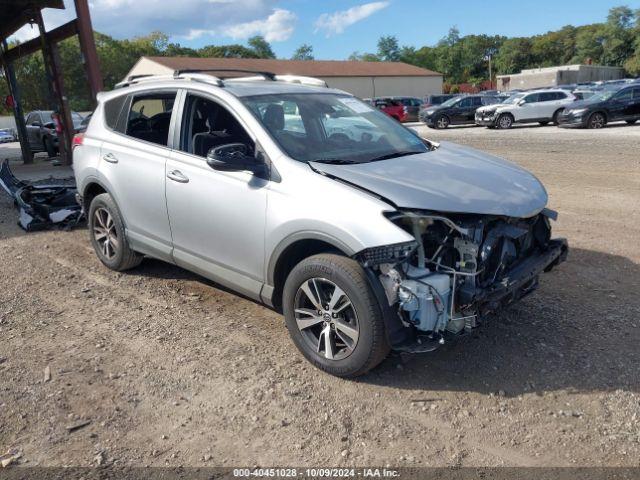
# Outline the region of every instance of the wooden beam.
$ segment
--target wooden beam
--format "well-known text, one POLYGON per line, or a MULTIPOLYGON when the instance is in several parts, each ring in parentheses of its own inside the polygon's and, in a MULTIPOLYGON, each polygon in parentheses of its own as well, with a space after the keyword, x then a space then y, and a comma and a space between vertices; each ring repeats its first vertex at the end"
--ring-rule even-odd
POLYGON ((103 81, 100 69, 99 60, 95 44, 94 36, 88 4, 87 0, 75 0, 75 5, 77 17, 77 27, 79 38, 79 42, 88 79, 93 105, 95 106, 97 101, 96 98, 98 93, 103 90, 103 81))
MULTIPOLYGON (((41 50, 42 47, 41 38, 37 37, 16 46, 7 51, 3 56, 3 62, 5 61, 11 63, 18 59, 41 50)), ((57 43, 78 33, 78 27, 77 20, 75 19, 46 33, 45 37, 48 44, 52 44, 57 43)))

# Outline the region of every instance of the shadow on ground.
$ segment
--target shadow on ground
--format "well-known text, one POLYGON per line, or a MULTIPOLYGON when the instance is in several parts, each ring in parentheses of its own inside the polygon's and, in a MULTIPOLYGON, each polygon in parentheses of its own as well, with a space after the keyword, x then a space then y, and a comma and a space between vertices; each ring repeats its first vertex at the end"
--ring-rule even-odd
MULTIPOLYGON (((637 366, 640 362, 640 301, 636 293, 640 287, 640 266, 627 258, 583 249, 572 249, 568 262, 542 277, 540 290, 487 322, 482 327, 430 354, 411 356, 393 354, 379 367, 357 381, 402 389, 472 391, 495 393, 501 390, 507 395, 568 389, 574 392, 624 390, 640 391, 640 377, 637 366)), ((192 280, 202 283, 204 287, 229 290, 180 268, 155 260, 146 260, 141 266, 129 274, 160 278, 192 280)), ((282 335, 287 335, 283 324, 282 335)))

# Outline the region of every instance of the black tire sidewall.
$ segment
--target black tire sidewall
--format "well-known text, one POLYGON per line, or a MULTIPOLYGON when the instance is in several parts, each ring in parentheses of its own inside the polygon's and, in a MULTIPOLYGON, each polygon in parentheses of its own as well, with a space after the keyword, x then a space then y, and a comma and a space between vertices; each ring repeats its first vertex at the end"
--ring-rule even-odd
MULTIPOLYGON (((366 278, 366 274, 362 271, 360 281, 354 282, 349 272, 341 267, 339 263, 332 262, 331 258, 337 255, 318 255, 304 260, 293 269, 286 281, 283 292, 283 308, 286 324, 293 342, 309 362, 334 375, 345 377, 355 376, 364 373, 381 361, 371 359, 375 355, 376 343, 382 340, 376 336, 385 335, 383 318, 377 299, 366 278), (314 277, 319 278, 326 278, 340 287, 350 299, 357 315, 359 330, 358 341, 354 350, 348 357, 340 360, 330 360, 312 351, 298 328, 294 313, 294 302, 298 288, 306 281, 314 277)), ((352 261, 361 269, 357 263, 344 257, 345 260, 352 261)))
POLYGON ((125 257, 125 248, 128 248, 126 241, 124 225, 121 218, 119 211, 110 195, 106 193, 97 196, 93 199, 90 205, 88 217, 87 216, 90 238, 91 242, 96 254, 102 263, 109 268, 115 270, 120 269, 125 257), (108 259, 104 256, 94 236, 93 229, 95 218, 95 211, 100 207, 108 210, 113 219, 119 242, 119 247, 114 258, 108 259))
POLYGON ((602 114, 598 112, 594 112, 596 113, 592 113, 588 120, 587 125, 589 129, 596 129, 604 127, 606 120, 603 114, 602 114), (600 116, 603 118, 603 122, 602 126, 598 127, 594 126, 593 121, 596 117, 596 116, 600 116))

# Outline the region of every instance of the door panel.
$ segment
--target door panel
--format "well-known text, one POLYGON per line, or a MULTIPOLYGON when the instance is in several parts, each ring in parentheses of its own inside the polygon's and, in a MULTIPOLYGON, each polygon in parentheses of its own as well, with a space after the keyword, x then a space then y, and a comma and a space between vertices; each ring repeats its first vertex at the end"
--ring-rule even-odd
POLYGON ((630 110, 630 105, 632 101, 632 90, 628 88, 628 90, 620 92, 614 95, 611 99, 609 103, 609 121, 621 120, 627 118, 630 110))
POLYGON ((146 142, 114 134, 113 138, 105 140, 101 150, 100 171, 104 176, 125 221, 128 235, 131 241, 133 248, 171 262, 171 238, 165 198, 165 162, 171 150, 146 142))
POLYGON ((253 298, 258 298, 264 275, 264 234, 268 184, 267 180, 260 179, 247 172, 222 172, 213 170, 203 158, 175 150, 166 165, 166 175, 183 179, 166 178, 166 195, 174 248, 173 255, 176 263, 233 288, 253 298))

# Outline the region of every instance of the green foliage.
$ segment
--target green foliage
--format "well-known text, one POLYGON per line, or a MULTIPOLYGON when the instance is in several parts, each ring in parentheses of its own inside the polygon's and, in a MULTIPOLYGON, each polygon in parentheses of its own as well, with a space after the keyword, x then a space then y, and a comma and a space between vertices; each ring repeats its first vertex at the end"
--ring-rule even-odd
POLYGON ((400 61, 401 55, 400 49, 397 38, 394 36, 382 36, 378 41, 378 52, 377 57, 383 61, 396 62, 400 61))
POLYGON ((313 47, 308 44, 303 44, 294 52, 291 58, 293 60, 313 60, 314 58, 313 51, 313 47))
POLYGON ((275 54, 272 49, 269 43, 265 40, 263 36, 257 36, 251 37, 248 41, 249 46, 252 48, 259 58, 276 58, 275 54))

